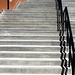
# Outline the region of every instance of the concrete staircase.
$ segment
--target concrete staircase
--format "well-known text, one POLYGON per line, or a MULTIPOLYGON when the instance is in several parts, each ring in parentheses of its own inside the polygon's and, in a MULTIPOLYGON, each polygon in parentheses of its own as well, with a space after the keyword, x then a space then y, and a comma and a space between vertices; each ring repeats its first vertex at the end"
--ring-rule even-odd
MULTIPOLYGON (((55 0, 28 0, 25 2, 20 2, 16 8, 15 10, 3 10, 3 11, 0 15, 0 74, 17 75, 51 75, 61 75, 62 69, 61 65, 61 61, 60 57, 61 57, 60 49, 59 32, 57 32, 57 17, 56 13, 55 0)), ((68 75, 72 74, 71 73, 71 71, 69 68, 68 73, 68 75)))

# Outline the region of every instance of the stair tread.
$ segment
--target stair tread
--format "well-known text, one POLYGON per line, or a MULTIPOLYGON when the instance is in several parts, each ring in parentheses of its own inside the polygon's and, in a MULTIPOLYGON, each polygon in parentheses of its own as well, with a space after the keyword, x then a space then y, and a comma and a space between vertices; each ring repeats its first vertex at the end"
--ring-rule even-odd
POLYGON ((18 60, 25 61, 61 61, 61 59, 59 58, 0 58, 0 62, 2 60, 6 61, 7 60, 11 61, 12 60, 20 61, 18 60))
POLYGON ((37 52, 33 51, 35 52, 27 51, 29 52, 23 51, 0 51, 0 55, 2 53, 8 54, 6 53, 12 53, 10 54, 16 53, 14 54, 18 53, 16 54, 20 53, 21 55, 21 53, 28 54, 62 54, 59 52, 37 52))
POLYGON ((9 65, 11 66, 7 65, 2 66, 4 65, 0 65, 0 68, 18 68, 16 69, 21 68, 25 68, 34 69, 32 68, 37 69, 62 69, 61 66, 13 66, 9 65))
POLYGON ((61 47, 59 46, 47 46, 35 45, 0 45, 0 47, 49 47, 47 48, 52 47, 61 47))

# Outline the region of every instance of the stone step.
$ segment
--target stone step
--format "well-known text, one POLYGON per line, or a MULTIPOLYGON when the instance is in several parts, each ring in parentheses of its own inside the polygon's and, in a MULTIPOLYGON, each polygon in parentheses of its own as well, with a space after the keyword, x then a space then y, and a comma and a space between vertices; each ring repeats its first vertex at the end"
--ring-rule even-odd
MULTIPOLYGON (((53 25, 0 25, 0 28, 57 28, 57 26, 53 25)), ((72 29, 74 27, 75 29, 75 26, 72 26, 72 29)))
POLYGON ((21 9, 26 8, 40 8, 38 7, 43 8, 45 8, 43 7, 48 8, 55 8, 55 2, 42 2, 44 3, 36 2, 19 2, 18 7, 17 5, 16 9, 23 8, 21 9))
POLYGON ((33 13, 36 12, 34 13, 40 12, 38 13, 42 12, 41 13, 45 12, 43 13, 47 12, 45 13, 49 12, 52 13, 56 13, 56 11, 52 11, 51 9, 45 9, 41 8, 43 9, 39 9, 33 10, 36 8, 32 8, 30 9, 24 9, 26 10, 21 9, 17 10, 19 9, 11 10, 3 10, 2 14, 3 13, 7 14, 10 13, 33 13))
POLYGON ((61 65, 61 59, 55 58, 57 59, 52 58, 54 59, 50 58, 49 59, 45 58, 47 59, 41 58, 27 58, 29 59, 23 58, 0 58, 0 65, 13 65, 11 66, 15 65, 14 66, 18 65, 29 66, 37 66, 35 65, 40 66, 51 66, 49 65, 53 66, 57 66, 61 65))
POLYGON ((55 18, 21 18, 23 19, 19 18, 10 18, 12 19, 8 18, 0 18, 0 21, 48 21, 46 20, 50 21, 54 21, 52 20, 57 21, 57 19, 55 18))
MULTIPOLYGON (((29 5, 34 4, 33 6, 37 5, 41 5, 42 6, 48 4, 46 5, 51 5, 56 3, 54 2, 39 2, 41 1, 37 2, 31 2, 25 1, 27 2, 19 2, 19 6, 21 3, 22 5, 26 4, 26 7, 29 3, 29 5)), ((53 7, 55 6, 54 4, 53 7)))
POLYGON ((1 44, 0 49, 0 51, 16 51, 14 52, 18 51, 22 51, 29 52, 27 51, 36 52, 60 52, 60 46, 38 46, 40 45, 37 46, 33 45, 35 46, 31 45, 27 46, 29 45, 22 45, 24 46, 20 45, 6 45, 8 46, 4 45, 2 46, 1 44))
POLYGON ((27 10, 32 11, 34 9, 35 11, 38 10, 42 10, 46 11, 46 10, 50 11, 51 9, 52 13, 54 11, 55 13, 56 10, 55 9, 57 8, 53 7, 49 8, 51 7, 40 7, 42 8, 38 7, 37 8, 17 8, 14 10, 25 10, 23 11, 27 10), (51 8, 50 9, 50 10, 47 9, 51 8))
POLYGON ((63 2, 75 2, 75 0, 63 0, 63 2))
POLYGON ((34 22, 35 21, 35 22, 49 22, 49 21, 52 22, 52 20, 54 20, 54 22, 57 22, 57 20, 53 18, 52 20, 51 19, 43 19, 41 18, 41 19, 38 18, 38 19, 33 18, 33 19, 30 18, 30 19, 28 18, 27 19, 25 18, 23 20, 22 19, 15 19, 14 20, 9 18, 8 19, 2 19, 0 21, 1 24, 2 22, 14 22, 15 21, 15 22, 34 22), (29 20, 28 20, 29 19, 29 20))
POLYGON ((38 2, 36 3, 41 2, 39 3, 48 2, 55 2, 55 0, 28 0, 25 2, 38 2))
MULTIPOLYGON (((59 52, 32 52, 20 51, 0 51, 0 58, 60 58, 61 57, 61 53, 59 52)), ((1 46, 1 45, 0 44, 0 46, 1 46)))
POLYGON ((54 7, 55 3, 51 2, 53 3, 50 2, 46 3, 39 3, 35 2, 37 3, 30 2, 26 3, 28 2, 23 3, 25 2, 20 2, 16 8, 17 9, 22 9, 26 8, 24 9, 31 8, 48 8, 55 9, 55 5, 54 7))
POLYGON ((74 27, 70 26, 73 28, 71 28, 74 33, 75 31, 75 27, 73 26, 74 27))
MULTIPOLYGON (((20 18, 16 18, 18 17, 14 18, 12 18, 14 17, 10 18, 11 16, 7 18, 7 13, 5 19, 4 16, 1 18, 0 17, 0 22, 4 20, 7 21, 16 21, 14 20, 19 21, 48 21, 46 20, 51 21, 53 21, 51 20, 57 21, 56 17, 52 17, 51 19, 51 17, 47 18, 43 17, 37 17, 39 18, 35 17, 31 18, 33 17, 23 17, 22 19, 20 18)), ((72 18, 72 17, 71 16, 71 18, 72 18)))
POLYGON ((75 35, 75 30, 72 29, 72 33, 74 37, 75 35))
POLYGON ((46 32, 44 31, 45 32, 40 31, 42 32, 34 31, 32 32, 28 31, 30 32, 25 31, 21 31, 20 29, 20 31, 14 30, 2 30, 0 33, 0 37, 5 36, 9 36, 7 37, 12 36, 54 36, 55 34, 56 37, 59 36, 59 33, 50 32, 46 32))
POLYGON ((50 12, 49 14, 31 14, 19 15, 0 15, 0 17, 1 17, 5 18, 3 17, 12 18, 10 17, 15 18, 49 18, 53 17, 51 18, 56 18, 56 14, 54 15, 55 14, 51 15, 50 16, 50 12))
MULTIPOLYGON (((0 73, 2 75, 62 75, 60 74, 20 74, 16 73, 18 74, 8 73, 0 73)), ((67 74, 70 75, 72 74, 67 74)))
POLYGON ((56 66, 10 66, 6 65, 8 66, 0 66, 0 73, 16 73, 14 74, 18 73, 22 74, 21 73, 25 74, 23 73, 28 74, 44 74, 42 73, 47 74, 61 74, 61 72, 62 68, 59 66, 54 67, 56 66))
MULTIPOLYGON (((2 75, 62 75, 60 74, 20 74, 16 73, 18 74, 8 73, 0 73, 2 75)), ((70 75, 72 74, 68 74, 66 75, 70 75)))
MULTIPOLYGON (((4 22, 8 22, 6 23, 11 22, 15 22, 13 21, 18 22, 51 22, 53 21, 48 19, 46 20, 23 20, 25 19, 21 20, 17 20, 13 19, 15 20, 1 20, 0 23, 4 22)), ((55 19, 54 22, 57 22, 55 19)))
MULTIPOLYGON (((18 34, 23 34, 24 35, 24 34, 33 34, 34 36, 36 36, 36 34, 39 34, 40 35, 40 34, 44 34, 45 36, 49 36, 49 35, 46 35, 50 33, 50 34, 54 34, 54 35, 57 34, 58 36, 59 32, 53 30, 34 30, 34 27, 33 30, 24 30, 24 28, 20 28, 20 29, 19 28, 2 28, 0 29, 0 32, 2 32, 0 33, 1 34, 1 33, 13 33, 13 34, 17 34, 18 33, 18 34), (35 34, 35 35, 34 34, 35 34)), ((0 35, 0 36, 2 36, 0 35)), ((7 34, 6 34, 7 35, 7 34)), ((28 36, 28 35, 27 35, 28 36)), ((31 36, 31 35, 30 35, 31 36)), ((43 35, 42 36, 43 36, 43 35)), ((52 35, 51 35, 52 36, 52 35)))
POLYGON ((37 2, 39 1, 35 2, 28 1, 24 2, 19 2, 19 4, 34 4, 39 5, 39 4, 43 5, 46 4, 50 5, 51 4, 55 4, 55 1, 53 2, 54 1, 50 2, 52 1, 48 2, 47 1, 45 2, 39 2, 41 1, 37 2))
POLYGON ((72 21, 70 21, 71 26, 74 26, 75 22, 75 21, 70 20, 72 21))
POLYGON ((75 15, 75 14, 71 13, 73 14, 69 14, 72 19, 75 15))
POLYGON ((56 40, 0 40, 0 45, 40 45, 45 46, 43 45, 50 46, 56 46, 60 45, 60 41, 56 40))
POLYGON ((16 35, 14 36, 0 36, 0 40, 4 40, 2 39, 7 40, 35 40, 33 39, 38 40, 59 40, 59 36, 54 36, 56 35, 52 36, 41 36, 43 35, 37 36, 23 36, 25 35, 19 36, 21 35, 17 36, 16 35))
POLYGON ((38 31, 42 32, 40 31, 45 31, 43 32, 47 31, 51 32, 49 31, 56 31, 58 29, 56 28, 52 28, 54 29, 48 28, 0 28, 0 31, 8 32, 9 31, 25 31, 23 32, 28 31, 32 31, 30 33, 34 31, 34 32, 38 31))
POLYGON ((38 15, 42 14, 47 15, 47 14, 52 15, 56 15, 56 13, 54 12, 49 12, 45 11, 47 12, 24 12, 20 13, 22 12, 18 13, 20 12, 16 13, 5 13, 1 15, 9 15, 7 16, 12 15, 38 15))
POLYGON ((18 9, 32 9, 30 8, 36 9, 34 8, 39 9, 41 8, 42 9, 46 8, 44 9, 49 9, 50 7, 50 10, 55 11, 57 11, 54 9, 56 9, 54 5, 55 5, 55 4, 51 6, 50 4, 46 5, 48 4, 36 4, 38 3, 34 4, 29 3, 31 4, 27 3, 29 4, 20 4, 22 3, 18 4, 19 5, 15 8, 18 9))
POLYGON ((69 11, 69 14, 75 14, 75 11, 69 11))
POLYGON ((29 14, 30 13, 34 13, 35 14, 39 13, 44 14, 42 13, 47 14, 48 13, 52 14, 56 14, 56 12, 50 11, 40 11, 42 12, 36 11, 28 11, 30 12, 26 11, 22 12, 16 10, 14 11, 3 11, 2 15, 3 14, 6 15, 10 14, 10 15, 14 14, 15 15, 16 14, 21 15, 19 14, 23 15, 22 14, 24 15, 28 13, 29 14))
POLYGON ((0 22, 0 25, 53 25, 57 26, 56 23, 57 22, 49 21, 27 21, 23 22, 0 22))
POLYGON ((66 1, 68 2, 61 2, 63 3, 63 7, 67 6, 68 7, 74 7, 75 6, 75 2, 70 2, 66 1))
MULTIPOLYGON (((44 30, 42 29, 46 28, 49 30, 49 29, 53 30, 51 29, 56 30, 57 28, 57 27, 52 25, 52 28, 51 25, 49 26, 44 25, 46 26, 44 26, 40 25, 42 26, 37 25, 39 26, 35 25, 37 26, 33 25, 34 26, 30 25, 2 25, 1 24, 0 29, 2 28, 2 29, 6 28, 4 29, 8 28, 6 29, 11 28, 9 29, 13 28, 16 29, 14 28, 18 29, 22 29, 20 28, 24 29, 22 28, 26 29, 30 30, 28 29, 32 30, 30 29, 34 30, 33 29, 39 30, 37 29, 41 30, 39 29, 44 30)), ((74 29, 74 28, 73 27, 73 29, 74 29)))
POLYGON ((68 7, 68 11, 75 11, 74 7, 68 7))
POLYGON ((75 21, 75 18, 73 17, 72 16, 70 21, 73 22, 75 21))

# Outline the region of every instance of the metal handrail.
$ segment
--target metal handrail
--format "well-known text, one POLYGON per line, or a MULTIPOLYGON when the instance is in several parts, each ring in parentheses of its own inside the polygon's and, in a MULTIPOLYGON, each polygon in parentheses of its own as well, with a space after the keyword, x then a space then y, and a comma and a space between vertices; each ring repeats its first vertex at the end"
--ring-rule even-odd
POLYGON ((74 71, 75 67, 75 65, 74 61, 75 57, 74 58, 75 54, 75 51, 73 38, 71 27, 70 20, 69 21, 69 16, 67 7, 66 6, 63 13, 64 13, 63 19, 64 17, 64 26, 62 26, 66 28, 62 29, 65 31, 64 29, 66 29, 67 33, 67 40, 66 38, 67 42, 67 46, 69 47, 69 66, 68 64, 69 68, 71 65, 72 69, 72 75, 75 75, 74 71))
MULTIPOLYGON (((70 67, 71 65, 72 71, 72 75, 75 75, 75 60, 74 62, 75 58, 75 51, 73 37, 71 27, 69 16, 67 7, 66 6, 63 12, 62 5, 62 1, 60 0, 56 0, 56 4, 57 14, 57 30, 60 31, 60 42, 62 57, 61 55, 62 58, 60 59, 64 60, 62 62, 62 67, 64 68, 65 66, 66 70, 65 74, 67 75, 67 67, 70 67), (66 48, 65 47, 69 48, 68 49, 69 57, 68 56, 69 61, 66 60, 66 54, 65 56, 66 52, 65 54, 66 48), (65 38, 66 37, 68 38, 65 38), (67 43, 67 44, 66 45, 66 43, 67 43), (62 50, 63 49, 65 50, 62 50), (64 57, 65 58, 63 58, 63 57, 64 57)), ((64 71, 62 71, 62 75, 64 75, 64 71)))
POLYGON ((62 1, 60 0, 56 0, 56 4, 57 16, 57 30, 60 31, 61 29, 62 17, 62 1))

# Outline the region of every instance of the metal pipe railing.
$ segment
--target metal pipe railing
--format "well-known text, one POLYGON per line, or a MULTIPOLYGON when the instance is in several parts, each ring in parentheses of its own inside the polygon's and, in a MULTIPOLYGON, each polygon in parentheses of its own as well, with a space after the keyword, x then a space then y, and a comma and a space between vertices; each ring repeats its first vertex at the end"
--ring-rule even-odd
POLYGON ((67 42, 67 46, 69 47, 68 50, 69 48, 68 52, 69 50, 69 55, 68 60, 69 58, 69 63, 68 67, 70 67, 71 65, 72 69, 72 75, 75 75, 74 71, 75 67, 74 63, 75 64, 74 58, 75 59, 74 55, 75 57, 75 53, 74 42, 72 33, 71 26, 69 18, 68 10, 67 7, 65 7, 64 12, 65 18, 65 22, 64 20, 65 24, 64 25, 66 26, 63 26, 67 28, 65 28, 67 32, 67 40, 66 38, 67 42))
POLYGON ((69 14, 68 14, 68 10, 67 7, 65 7, 64 12, 62 8, 62 1, 61 0, 56 0, 56 10, 57 10, 57 30, 60 31, 61 60, 62 59, 62 65, 61 66, 62 66, 62 75, 64 75, 64 74, 67 75, 67 71, 69 66, 70 67, 71 65, 72 75, 75 75, 75 48, 74 48, 74 40, 73 40, 72 30, 71 30, 71 24, 70 24, 69 14), (68 60, 66 59, 66 52, 65 51, 66 51, 66 47, 68 49, 68 55, 69 55, 68 60), (64 70, 66 70, 65 72, 64 70), (65 69, 66 68, 66 69, 65 69))
POLYGON ((57 30, 60 31, 61 29, 62 17, 62 1, 60 0, 56 0, 56 4, 57 14, 57 30))

